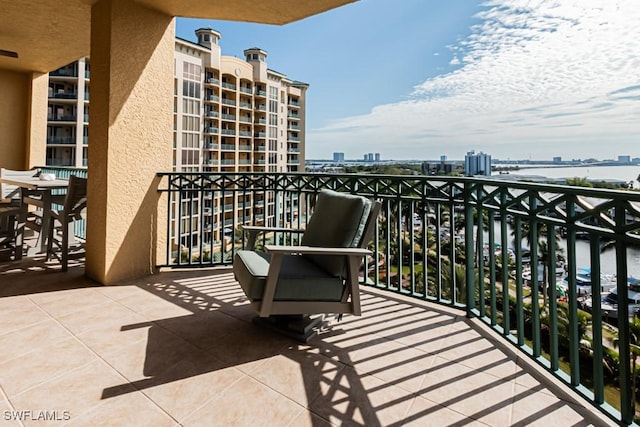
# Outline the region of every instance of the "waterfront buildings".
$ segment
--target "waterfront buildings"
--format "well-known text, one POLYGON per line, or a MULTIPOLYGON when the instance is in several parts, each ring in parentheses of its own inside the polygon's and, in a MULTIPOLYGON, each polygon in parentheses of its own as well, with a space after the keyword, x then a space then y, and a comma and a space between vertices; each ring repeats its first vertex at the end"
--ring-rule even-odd
MULTIPOLYGON (((252 171, 291 172, 304 171, 305 122, 305 104, 307 84, 290 79, 282 73, 267 68, 267 52, 258 48, 245 49, 245 60, 222 55, 219 43, 221 36, 216 30, 205 28, 196 31, 197 42, 176 38, 174 60, 174 171, 252 171)), ((87 166, 90 74, 88 58, 83 58, 49 74, 47 141, 46 165, 80 167, 87 166)))
POLYGON ((343 163, 345 160, 344 153, 342 152, 334 152, 333 155, 333 162, 336 163, 343 163))
POLYGON ((465 176, 474 176, 478 175, 491 176, 491 156, 488 154, 480 152, 476 154, 473 150, 468 152, 465 156, 465 176))
MULTIPOLYGON (((183 172, 293 172, 304 171, 305 141, 305 112, 307 84, 290 79, 284 74, 267 68, 267 52, 255 47, 244 50, 245 59, 222 55, 220 44, 221 33, 209 28, 196 29, 197 42, 175 38, 174 71, 173 170, 183 172)), ((51 73, 49 77, 49 105, 47 129, 47 165, 83 167, 87 165, 89 114, 89 59, 81 59, 51 73)), ((275 224, 279 203, 268 194, 252 196, 230 195, 213 194, 205 200, 194 201, 192 205, 181 210, 182 224, 173 224, 174 236, 180 235, 180 243, 176 240, 176 246, 191 247, 200 245, 200 228, 211 231, 205 236, 206 244, 222 240, 233 226, 244 223, 275 224)))

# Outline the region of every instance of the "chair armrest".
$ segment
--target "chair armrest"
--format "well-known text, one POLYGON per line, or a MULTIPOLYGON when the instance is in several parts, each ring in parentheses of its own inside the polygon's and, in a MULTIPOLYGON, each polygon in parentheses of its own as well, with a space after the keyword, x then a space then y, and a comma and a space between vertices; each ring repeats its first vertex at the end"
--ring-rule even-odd
POLYGON ((295 253, 303 254, 326 255, 362 256, 371 255, 373 252, 367 249, 357 248, 335 248, 321 247, 299 246, 265 245, 265 252, 286 254, 295 253))
POLYGON ((278 227, 255 226, 243 225, 239 225, 242 232, 247 232, 248 238, 246 247, 252 250, 254 249, 257 237, 260 232, 287 232, 291 233, 300 234, 305 231, 302 229, 294 229, 278 227))
POLYGON ((302 233, 306 230, 302 229, 296 229, 281 227, 274 227, 258 226, 240 225, 241 230, 249 232, 252 231, 261 232, 283 232, 302 233))

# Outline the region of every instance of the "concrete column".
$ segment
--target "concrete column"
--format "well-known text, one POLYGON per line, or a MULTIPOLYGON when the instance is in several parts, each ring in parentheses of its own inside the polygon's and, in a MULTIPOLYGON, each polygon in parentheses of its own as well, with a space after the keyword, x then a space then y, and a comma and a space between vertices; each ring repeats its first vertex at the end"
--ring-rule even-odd
POLYGON ((28 121, 27 156, 27 161, 26 168, 32 168, 38 166, 44 166, 46 163, 46 148, 48 101, 48 74, 33 73, 31 77, 30 92, 30 101, 28 121))
POLYGON ((165 209, 158 209, 158 180, 155 172, 171 170, 172 157, 174 21, 172 17, 144 8, 136 2, 128 0, 102 0, 92 6, 91 37, 91 103, 89 125, 91 144, 88 157, 89 173, 87 220, 86 275, 104 285, 149 274, 155 269, 159 235, 164 236, 167 221, 165 209))
POLYGON ((27 138, 28 118, 29 81, 27 73, 23 73, 4 70, 0 70, 0 92, 2 99, 0 103, 0 167, 12 169, 23 169, 26 165, 26 159, 25 142, 27 138))

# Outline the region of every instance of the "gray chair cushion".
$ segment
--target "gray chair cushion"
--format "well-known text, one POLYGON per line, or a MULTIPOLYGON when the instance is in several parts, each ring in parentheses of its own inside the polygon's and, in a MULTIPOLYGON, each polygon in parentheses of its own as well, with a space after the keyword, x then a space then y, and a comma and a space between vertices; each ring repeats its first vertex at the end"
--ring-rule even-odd
MULTIPOLYGON (((342 280, 328 274, 312 262, 301 256, 291 255, 284 255, 274 297, 274 301, 340 301, 344 287, 342 280)), ((249 299, 253 301, 258 301, 262 299, 269 268, 270 254, 243 250, 239 250, 235 255, 233 263, 233 270, 238 281, 249 299)))
MULTIPOLYGON (((363 197, 323 189, 318 196, 315 208, 301 240, 302 246, 323 247, 359 247, 364 230, 371 208, 371 201, 363 197)), ((309 255, 304 256, 332 275, 339 277, 344 276, 346 263, 344 256, 309 255)))

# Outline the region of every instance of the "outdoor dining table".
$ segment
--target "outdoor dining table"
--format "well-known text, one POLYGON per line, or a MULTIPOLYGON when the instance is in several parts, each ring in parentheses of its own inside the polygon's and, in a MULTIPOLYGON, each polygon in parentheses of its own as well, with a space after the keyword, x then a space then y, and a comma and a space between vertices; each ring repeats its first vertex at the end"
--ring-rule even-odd
POLYGON ((24 227, 35 228, 39 233, 39 252, 45 252, 47 249, 47 240, 49 233, 53 196, 52 191, 58 189, 66 189, 68 186, 68 179, 58 179, 46 180, 37 177, 8 177, 0 178, 1 182, 21 188, 21 203, 22 209, 19 220, 16 245, 18 246, 16 250, 16 259, 21 259, 24 236, 24 227), (41 223, 38 227, 31 224, 27 225, 28 205, 36 206, 42 210, 41 223))

